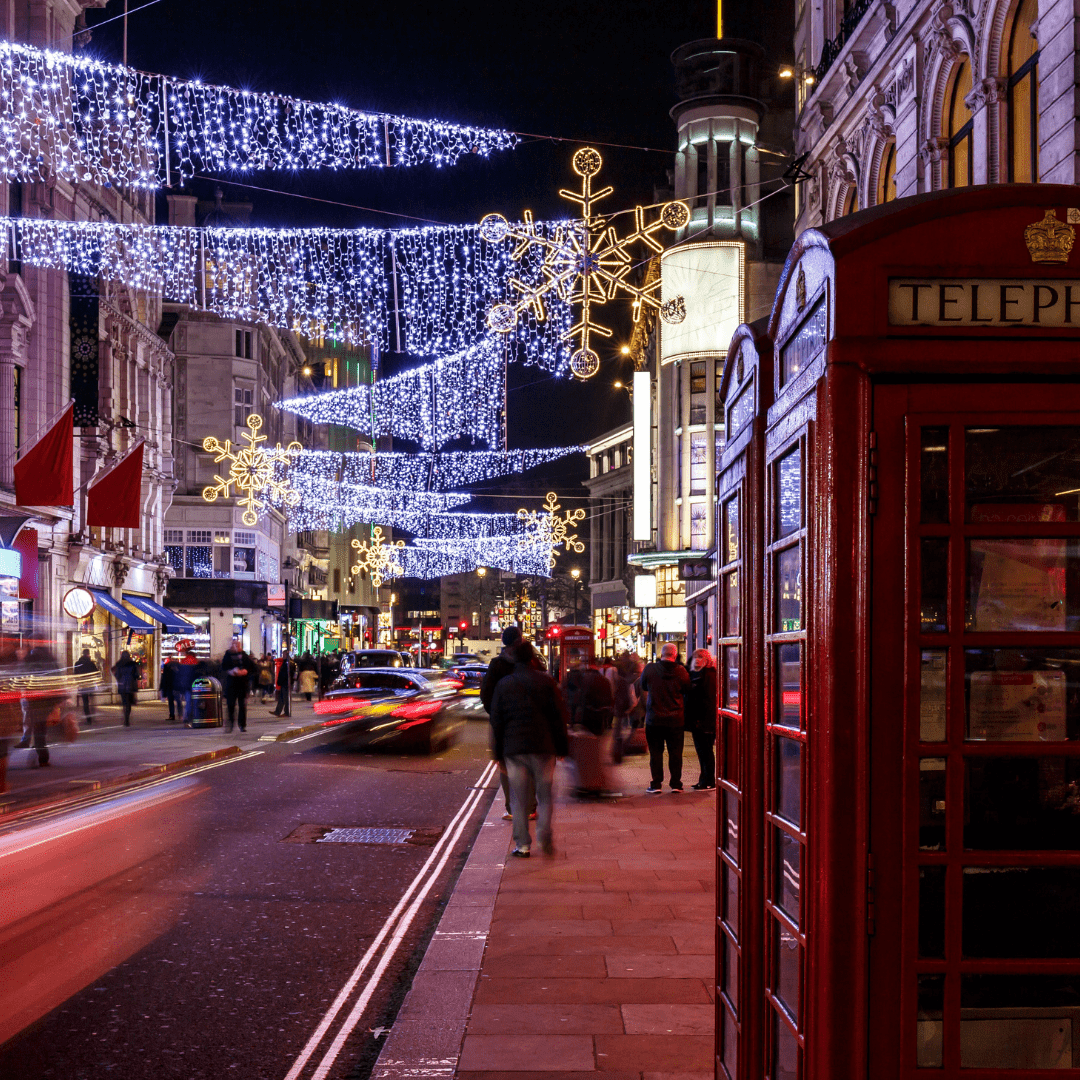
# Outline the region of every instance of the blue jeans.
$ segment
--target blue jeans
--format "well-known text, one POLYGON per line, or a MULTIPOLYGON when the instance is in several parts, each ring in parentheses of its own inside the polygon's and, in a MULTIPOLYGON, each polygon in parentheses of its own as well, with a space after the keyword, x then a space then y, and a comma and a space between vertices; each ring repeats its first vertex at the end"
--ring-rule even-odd
POLYGON ((535 790, 537 813, 537 839, 543 845, 552 843, 552 785, 556 759, 554 755, 536 754, 506 755, 505 762, 510 789, 513 820, 513 836, 516 847, 528 851, 532 845, 529 825, 530 797, 530 785, 535 790))

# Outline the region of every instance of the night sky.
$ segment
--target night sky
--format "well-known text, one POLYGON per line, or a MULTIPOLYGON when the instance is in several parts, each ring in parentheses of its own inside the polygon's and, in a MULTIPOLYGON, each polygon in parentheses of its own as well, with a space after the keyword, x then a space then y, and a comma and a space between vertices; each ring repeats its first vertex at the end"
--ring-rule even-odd
MULTIPOLYGON (((514 220, 527 207, 539 218, 567 216, 572 207, 557 196, 558 187, 577 187, 568 160, 578 144, 618 143, 653 151, 600 147, 606 161, 600 181, 616 185, 605 211, 651 202, 673 165, 674 126, 667 112, 675 102, 670 52, 687 41, 715 36, 715 0, 567 0, 419 3, 402 0, 289 0, 162 0, 138 12, 143 0, 130 0, 128 63, 143 70, 411 116, 505 128, 564 139, 532 138, 512 152, 464 161, 454 168, 246 176, 251 184, 368 208, 354 209, 223 184, 227 198, 248 197, 254 204, 253 224, 282 227, 307 225, 400 227, 410 223, 389 213, 452 223, 470 223, 495 210, 514 220)), ((509 445, 527 447, 584 442, 631 418, 628 397, 611 383, 629 374, 617 352, 629 333, 629 299, 603 309, 617 336, 596 346, 605 364, 589 384, 552 379, 533 369, 510 367, 509 445)), ((725 6, 725 30, 788 51, 767 38, 766 7, 743 0, 747 15, 725 6)), ((584 492, 577 484, 585 474, 584 458, 575 455, 563 467, 527 474, 530 486, 543 492, 551 481, 568 496, 584 492)), ((95 30, 88 52, 112 63, 121 61, 121 21, 95 30)), ((90 27, 123 11, 123 0, 111 0, 105 10, 87 12, 90 27)), ((210 194, 213 184, 192 182, 197 194, 210 194)), ((163 198, 158 219, 166 220, 163 198)))

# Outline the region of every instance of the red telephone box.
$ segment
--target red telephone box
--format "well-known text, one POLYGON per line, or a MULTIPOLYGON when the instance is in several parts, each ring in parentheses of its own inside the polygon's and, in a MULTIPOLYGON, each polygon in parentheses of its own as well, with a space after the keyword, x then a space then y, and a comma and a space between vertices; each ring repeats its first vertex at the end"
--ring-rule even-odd
POLYGON ((556 624, 551 625, 546 634, 551 647, 549 662, 549 671, 561 683, 571 668, 588 665, 594 657, 593 628, 586 626, 556 624))
POLYGON ((973 188, 896 201, 802 234, 788 258, 769 320, 736 332, 721 388, 729 430, 718 482, 721 714, 718 811, 717 1074, 741 1080, 820 1080, 1033 1077, 1080 1069, 1080 271, 1073 248, 1080 196, 1072 187, 1028 185, 973 188))

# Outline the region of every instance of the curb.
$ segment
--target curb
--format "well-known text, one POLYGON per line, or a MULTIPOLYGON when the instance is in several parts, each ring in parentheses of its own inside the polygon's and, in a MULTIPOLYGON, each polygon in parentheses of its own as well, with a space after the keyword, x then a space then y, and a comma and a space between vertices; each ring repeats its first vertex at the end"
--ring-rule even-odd
POLYGON ((287 741, 322 729, 327 726, 323 723, 315 724, 289 729, 276 735, 266 735, 260 736, 258 741, 277 742, 287 741))
POLYGON ((17 803, 0 803, 0 821, 8 822, 23 814, 49 807, 58 807, 81 800, 88 793, 114 789, 152 779, 198 765, 239 755, 243 752, 237 745, 195 755, 165 764, 145 767, 137 771, 103 780, 77 778, 69 782, 79 785, 79 790, 66 794, 53 793, 17 803))

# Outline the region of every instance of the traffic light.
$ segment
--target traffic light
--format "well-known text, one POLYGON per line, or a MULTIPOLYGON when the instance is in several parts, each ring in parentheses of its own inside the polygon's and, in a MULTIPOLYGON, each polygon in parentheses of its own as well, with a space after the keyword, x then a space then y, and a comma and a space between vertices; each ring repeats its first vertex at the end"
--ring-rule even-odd
POLYGON ((459 624, 459 630, 462 632, 466 631, 469 628, 470 624, 467 620, 461 620, 459 624))
POLYGON ((547 629, 546 637, 550 639, 557 639, 561 634, 562 627, 558 624, 554 624, 547 629))

